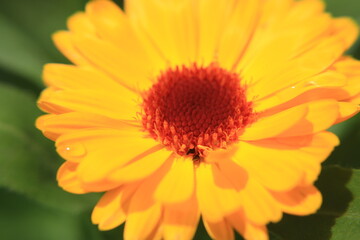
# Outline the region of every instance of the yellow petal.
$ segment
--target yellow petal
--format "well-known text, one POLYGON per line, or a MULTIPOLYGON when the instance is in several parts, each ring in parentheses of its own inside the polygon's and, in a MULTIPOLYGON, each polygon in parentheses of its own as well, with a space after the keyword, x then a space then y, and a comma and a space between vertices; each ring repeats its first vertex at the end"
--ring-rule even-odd
POLYGON ((207 231, 212 239, 225 240, 230 240, 235 239, 234 232, 232 228, 229 223, 225 220, 219 221, 220 222, 215 222, 207 221, 206 218, 203 218, 204 225, 207 231))
POLYGON ((350 118, 359 112, 360 110, 359 104, 348 102, 340 102, 338 103, 339 109, 339 113, 340 113, 338 118, 336 122, 337 123, 344 121, 350 118))
POLYGON ((105 90, 112 89, 113 91, 128 92, 125 96, 131 97, 132 93, 134 99, 135 94, 129 91, 112 79, 104 74, 90 67, 86 66, 87 67, 82 66, 80 67, 71 65, 59 64, 45 64, 43 72, 43 79, 47 85, 62 89, 93 89, 98 90, 100 89, 105 90))
POLYGON ((79 13, 76 13, 69 18, 67 22, 68 29, 73 33, 83 34, 86 35, 96 35, 96 30, 94 26, 91 22, 89 18, 82 12, 77 12, 79 13))
POLYGON ((303 173, 305 170, 301 163, 294 159, 296 152, 291 155, 287 154, 289 151, 284 152, 282 151, 285 147, 283 149, 269 148, 263 148, 254 144, 240 143, 239 148, 239 153, 235 157, 239 164, 249 172, 249 178, 255 178, 263 185, 271 189, 282 190, 287 190, 292 188, 296 185, 299 184, 303 177, 303 173))
POLYGON ((300 105, 269 116, 267 117, 259 117, 259 119, 246 128, 244 132, 240 137, 241 140, 254 140, 273 137, 276 136, 295 125, 305 117, 308 111, 307 105, 300 105))
POLYGON ((340 17, 342 18, 337 18, 333 20, 334 27, 334 32, 336 32, 337 36, 345 42, 345 47, 348 48, 355 42, 358 37, 359 33, 359 28, 357 24, 353 19, 345 17, 340 17))
POLYGON ((340 73, 337 71, 326 71, 322 73, 314 76, 298 83, 294 85, 281 90, 274 93, 262 99, 257 98, 254 102, 254 111, 259 112, 269 109, 278 105, 283 104, 291 100, 295 100, 287 104, 287 106, 293 106, 301 104, 307 102, 327 98, 332 98, 331 93, 325 94, 319 94, 315 93, 311 94, 312 89, 313 90, 322 88, 334 90, 339 90, 346 85, 348 80, 345 75, 340 73), (304 93, 310 93, 305 96, 303 95, 302 98, 296 100, 296 98, 304 93))
POLYGON ((60 135, 72 132, 77 130, 89 128, 106 128, 110 126, 113 128, 122 127, 124 124, 124 122, 93 114, 82 113, 78 112, 71 112, 58 115, 54 114, 43 115, 37 119, 36 123, 36 127, 41 130, 46 136, 55 141, 60 135))
POLYGON ((319 209, 321 205, 322 201, 321 193, 313 186, 297 187, 289 191, 285 192, 270 192, 281 207, 283 211, 290 214, 299 215, 307 215, 315 213, 319 209))
MULTIPOLYGON (((259 61, 254 61, 251 66, 247 70, 243 72, 244 79, 253 79, 247 90, 247 98, 251 100, 264 97, 273 94, 282 89, 290 88, 311 77, 324 71, 336 60, 340 57, 344 50, 342 42, 332 38, 319 42, 319 45, 314 48, 309 50, 300 56, 296 56, 290 61, 290 57, 288 53, 284 53, 283 59, 277 60, 278 61, 277 65, 271 68, 265 63, 271 61, 270 52, 268 52, 268 56, 258 55, 259 61), (264 65, 270 68, 268 73, 259 69, 264 69, 264 65)), ((293 38, 296 38, 297 34, 296 34, 290 39, 288 38, 282 39, 283 43, 278 39, 277 47, 281 49, 281 45, 284 45, 284 42, 289 41, 291 42, 293 38)), ((265 48, 270 49, 274 50, 274 46, 268 46, 265 48)))
MULTIPOLYGON (((243 65, 239 67, 239 71, 244 75, 245 81, 250 83, 248 87, 248 94, 249 101, 258 97, 264 97, 282 89, 290 88, 312 76, 316 75, 329 68, 342 54, 354 39, 357 34, 357 28, 348 18, 333 19, 328 15, 321 12, 324 4, 319 1, 300 1, 293 4, 292 8, 283 16, 275 16, 281 18, 282 22, 268 21, 266 28, 261 29, 254 38, 250 47, 249 54, 243 60, 243 65), (269 55, 269 49, 274 49, 280 47, 275 57, 269 55), (287 38, 290 44, 284 44, 281 49, 281 40, 286 41, 287 38), (265 64, 271 58, 271 68, 265 64)), ((273 5, 273 1, 269 4, 273 5)))
POLYGON ((107 1, 100 0, 89 2, 86 7, 86 13, 87 15, 95 26, 98 33, 102 39, 110 41, 115 45, 120 47, 122 51, 127 51, 132 55, 127 58, 136 59, 146 59, 150 58, 147 62, 148 69, 153 71, 154 73, 158 73, 160 69, 157 67, 157 63, 153 61, 144 48, 143 44, 141 42, 136 35, 132 26, 128 18, 118 6, 112 1, 107 1))
MULTIPOLYGON (((350 57, 344 57, 338 61, 334 64, 334 68, 338 71, 343 74, 347 77, 347 83, 342 89, 341 87, 342 93, 343 94, 338 94, 337 99, 344 101, 352 101, 349 99, 356 98, 357 95, 359 95, 360 89, 360 61, 357 60, 350 57)), ((360 104, 360 101, 356 101, 352 103, 360 104)))
POLYGON ((235 1, 231 0, 230 1, 216 0, 200 0, 195 2, 197 12, 195 20, 198 25, 198 62, 204 65, 208 65, 213 62, 217 60, 217 53, 219 46, 219 42, 227 22, 231 16, 235 5, 235 1))
POLYGON ((242 205, 246 216, 248 218, 253 222, 260 225, 266 225, 269 221, 276 222, 280 220, 282 216, 282 213, 281 209, 273 198, 268 191, 264 189, 264 187, 259 184, 255 179, 250 178, 244 190, 240 191, 240 197, 242 201, 242 205))
POLYGON ((62 106, 55 105, 48 102, 47 101, 50 97, 54 95, 54 93, 58 92, 59 90, 53 87, 49 87, 42 91, 37 103, 38 107, 43 111, 49 113, 56 114, 60 114, 69 112, 70 111, 66 108, 62 106))
POLYGON ((243 236, 246 238, 244 239, 253 240, 268 240, 269 238, 268 232, 266 228, 266 226, 258 225, 247 222, 243 236))
MULTIPOLYGON (((132 34, 131 26, 129 24, 127 18, 121 9, 114 2, 105 0, 95 0, 87 3, 86 8, 86 15, 90 21, 95 27, 101 38, 115 42, 119 44, 119 46, 128 46, 123 44, 125 39, 130 39, 125 43, 130 43, 130 40, 136 40, 132 34), (123 37, 126 36, 126 38, 123 37)), ((136 51, 138 49, 133 49, 136 51)))
POLYGON ((193 161, 189 158, 177 157, 173 162, 172 167, 163 179, 156 189, 154 197, 160 202, 165 204, 182 202, 188 200, 194 192, 194 168, 193 161))
MULTIPOLYGON (((290 7, 293 2, 290 0, 274 0, 270 2, 254 1, 254 4, 259 4, 259 6, 253 6, 254 8, 249 7, 249 14, 253 15, 248 17, 254 21, 254 22, 249 21, 247 28, 251 27, 245 34, 244 39, 248 38, 244 49, 240 53, 237 58, 237 61, 233 65, 232 70, 239 69, 239 73, 243 69, 245 65, 251 61, 258 53, 261 45, 262 47, 266 41, 267 42, 271 36, 275 36, 279 33, 274 34, 272 30, 278 24, 283 21, 284 15, 288 12, 290 7), (249 34, 251 36, 246 36, 249 34)), ((239 3, 239 9, 244 5, 248 5, 250 1, 243 1, 239 3)), ((234 22, 237 32, 238 30, 236 26, 237 22, 234 22)), ((244 16, 247 9, 244 9, 244 16)))
POLYGON ((132 50, 134 48, 138 48, 138 46, 133 46, 121 47, 92 36, 76 35, 72 35, 71 38, 75 48, 96 67, 108 74, 122 85, 134 91, 144 90, 150 87, 152 83, 151 80, 151 65, 150 65, 145 52, 141 57, 133 55, 132 50))
POLYGON ((197 3, 191 0, 159 1, 137 0, 125 1, 125 9, 127 14, 134 25, 143 38, 147 39, 148 48, 155 48, 159 55, 163 57, 168 63, 174 66, 193 63, 196 57, 198 44, 197 41, 197 33, 198 27, 195 20, 194 5, 197 3))
POLYGON ((63 157, 71 161, 80 162, 78 173, 83 182, 96 182, 106 178, 107 175, 131 161, 145 156, 159 150, 158 143, 152 139, 142 137, 143 133, 136 128, 130 127, 132 126, 123 125, 123 129, 98 129, 98 128, 72 132, 73 133, 65 134, 58 138, 56 145, 58 153, 63 157))
POLYGON ((360 105, 360 94, 358 94, 354 96, 349 99, 349 102, 360 105))
POLYGON ((270 189, 281 191, 290 190, 301 182, 305 176, 305 181, 311 184, 316 180, 321 168, 321 162, 326 159, 334 148, 339 143, 337 137, 331 133, 327 132, 322 132, 317 134, 299 137, 278 138, 251 142, 240 142, 237 147, 238 150, 232 158, 239 165, 246 169, 250 177, 255 178, 264 186, 270 189))
MULTIPOLYGON (((233 12, 229 20, 221 27, 224 27, 223 33, 220 40, 217 56, 222 67, 224 67, 227 69, 233 69, 244 54, 246 52, 247 48, 251 41, 257 25, 258 24, 259 12, 262 5, 261 1, 257 0, 247 1, 248 0, 242 1, 235 1, 233 12)), ((209 11, 208 13, 210 16, 213 11, 209 11)), ((227 1, 222 1, 223 3, 227 3, 227 1)))
POLYGON ((278 135, 282 137, 305 135, 318 132, 324 130, 325 130, 334 124, 339 114, 339 107, 338 102, 332 99, 325 99, 323 100, 313 101, 305 104, 308 108, 308 112, 305 118, 301 121, 291 128, 278 135))
POLYGON ((117 119, 130 120, 134 120, 139 109, 139 107, 136 102, 136 99, 132 98, 133 94, 124 88, 124 91, 118 91, 110 93, 108 91, 91 89, 71 90, 59 90, 50 92, 47 94, 40 97, 38 104, 44 108, 50 111, 53 109, 64 109, 63 112, 70 112, 72 111, 84 113, 95 114, 117 119))
POLYGON ((196 169, 196 192, 200 210, 204 218, 206 218, 208 221, 215 222, 221 221, 225 215, 235 211, 241 206, 241 199, 233 186, 218 168, 213 164, 201 163, 196 169))
POLYGON ((288 154, 290 155, 295 154, 294 158, 298 159, 302 169, 307 170, 303 173, 305 173, 304 180, 305 184, 313 184, 317 178, 320 172, 321 168, 320 163, 324 161, 330 154, 337 145, 339 145, 339 140, 337 136, 330 132, 321 132, 316 134, 308 136, 296 137, 284 138, 280 138, 276 139, 276 142, 281 145, 286 145, 290 147, 288 154), (291 154, 291 148, 299 148, 299 151, 294 151, 293 150, 291 154))
POLYGON ((277 110, 281 112, 273 114, 268 113, 268 116, 262 117, 260 114, 258 120, 245 129, 244 133, 240 137, 241 140, 255 140, 274 137, 278 136, 281 137, 300 136, 319 132, 328 128, 334 124, 339 115, 339 106, 336 100, 330 99, 325 99, 323 100, 312 101, 284 110, 277 110))
POLYGON ((145 178, 154 172, 162 166, 166 161, 170 161, 173 159, 172 152, 167 150, 162 145, 158 145, 157 150, 159 151, 155 151, 152 149, 150 154, 146 152, 143 153, 144 156, 140 155, 135 159, 131 162, 114 171, 110 173, 107 177, 110 181, 123 182, 129 182, 144 178, 145 178))
POLYGON ((70 32, 64 31, 59 31, 52 35, 52 37, 54 42, 56 46, 63 55, 72 62, 77 65, 90 65, 89 61, 85 58, 83 56, 75 47, 73 43, 71 38, 72 34, 70 32))

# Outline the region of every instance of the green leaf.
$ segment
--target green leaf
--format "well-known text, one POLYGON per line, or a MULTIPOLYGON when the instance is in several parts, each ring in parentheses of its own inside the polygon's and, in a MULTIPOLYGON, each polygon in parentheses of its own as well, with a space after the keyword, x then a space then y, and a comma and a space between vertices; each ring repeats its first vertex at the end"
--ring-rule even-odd
POLYGON ((31 239, 38 240, 102 240, 101 234, 97 231, 95 226, 91 225, 89 218, 86 218, 82 215, 65 212, 60 211, 42 206, 35 202, 20 195, 1 189, 0 190, 0 197, 1 201, 0 210, 0 233, 1 239, 8 240, 31 239))
POLYGON ((1 8, 7 18, 12 22, 20 27, 24 33, 36 41, 41 48, 52 57, 53 60, 59 59, 63 59, 54 46, 50 38, 51 34, 56 31, 66 29, 66 22, 67 18, 76 12, 84 9, 85 5, 88 1, 86 0, 62 0, 61 2, 56 0, 49 0, 45 1, 41 0, 34 0, 30 1, 26 0, 17 0, 15 1, 3 1, 1 4, 1 8))
MULTIPOLYGON (((333 16, 338 17, 344 17, 342 16, 350 17, 355 20, 359 25, 360 23, 360 1, 356 0, 341 0, 343 1, 335 0, 325 0, 327 8, 327 11, 331 13, 333 16)), ((357 58, 360 57, 360 39, 358 39, 358 40, 347 52, 347 54, 349 54, 357 58)))
POLYGON ((325 0, 327 6, 327 10, 335 16, 347 16, 351 17, 356 21, 360 23, 360 1, 356 0, 341 0, 343 1, 335 0, 325 0))
POLYGON ((340 124, 334 126, 330 129, 335 133, 340 136, 341 145, 335 148, 335 150, 332 154, 324 163, 324 165, 339 165, 343 167, 352 168, 360 168, 360 152, 358 151, 359 147, 360 137, 360 113, 358 115, 347 121, 340 124))
POLYGON ((285 215, 281 222, 269 225, 269 229, 274 237, 273 239, 282 240, 345 240, 351 240, 360 239, 360 184, 360 170, 354 170, 337 167, 326 167, 323 170, 316 184, 323 196, 323 204, 320 210, 314 215, 303 217, 285 215))
POLYGON ((0 83, 0 102, 3 103, 0 115, 0 185, 17 192, 25 194, 34 199, 46 205, 74 212, 79 212, 92 207, 95 203, 97 194, 80 196, 68 193, 59 188, 55 180, 56 176, 56 171, 61 162, 54 150, 53 143, 45 139, 37 129, 35 129, 34 124, 36 117, 41 114, 35 104, 36 98, 17 89, 0 83))
POLYGON ((13 23, 0 14, 0 53, 0 66, 5 69, 12 72, 19 74, 19 75, 28 79, 40 85, 40 82, 42 65, 47 62, 49 58, 47 56, 40 47, 27 35, 23 32, 13 23))
POLYGON ((84 9, 86 0, 64 0, 60 2, 55 0, 50 0, 46 1, 40 0, 17 0, 15 1, 2 1, 0 6, 1 10, 0 19, 0 67, 26 78, 39 86, 42 86, 41 75, 42 67, 45 63, 52 62, 68 62, 58 51, 55 47, 51 39, 51 35, 56 31, 66 29, 66 19, 77 11, 84 9))
MULTIPOLYGON (((332 240, 360 239, 360 179, 360 170, 354 170, 350 174, 350 170, 347 170, 349 175, 351 174, 351 178, 346 187, 351 191, 351 199, 346 209, 341 216, 336 219, 336 222, 332 229, 332 240)), ((341 197, 337 195, 337 202, 341 203, 341 197)), ((338 180, 332 177, 332 181, 335 182, 338 180)), ((342 213, 339 210, 338 213, 342 213)))

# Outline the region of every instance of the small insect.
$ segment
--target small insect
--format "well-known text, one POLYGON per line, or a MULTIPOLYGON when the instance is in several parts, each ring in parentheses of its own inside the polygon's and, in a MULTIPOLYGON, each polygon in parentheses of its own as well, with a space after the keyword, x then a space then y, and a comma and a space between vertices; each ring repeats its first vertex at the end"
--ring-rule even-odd
POLYGON ((195 152, 195 148, 191 148, 193 149, 189 149, 186 154, 186 155, 190 155, 195 154, 196 150, 195 152))
POLYGON ((195 150, 197 149, 193 148, 191 149, 189 149, 186 154, 188 155, 192 155, 192 159, 194 164, 197 165, 201 162, 201 158, 199 152, 195 150))

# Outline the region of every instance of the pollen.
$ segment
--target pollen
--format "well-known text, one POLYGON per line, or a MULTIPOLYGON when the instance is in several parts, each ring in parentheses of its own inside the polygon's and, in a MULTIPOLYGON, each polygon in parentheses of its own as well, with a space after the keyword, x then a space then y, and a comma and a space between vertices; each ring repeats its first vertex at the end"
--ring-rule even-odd
POLYGON ((253 121, 255 115, 252 109, 252 103, 246 100, 246 88, 241 85, 241 79, 238 74, 230 72, 213 64, 206 67, 201 67, 194 64, 189 67, 185 66, 170 69, 160 74, 155 83, 148 91, 143 94, 142 112, 142 122, 145 129, 153 138, 180 155, 188 155, 196 159, 204 156, 206 149, 210 149, 225 148, 229 145, 237 141, 239 136, 245 127, 253 121))

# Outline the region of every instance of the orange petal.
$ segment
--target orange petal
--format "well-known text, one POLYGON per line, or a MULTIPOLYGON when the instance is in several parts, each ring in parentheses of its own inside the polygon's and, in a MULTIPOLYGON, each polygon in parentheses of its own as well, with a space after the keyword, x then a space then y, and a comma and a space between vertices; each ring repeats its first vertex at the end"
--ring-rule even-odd
POLYGON ((91 192, 104 192, 119 186, 118 183, 111 182, 104 180, 99 182, 95 184, 91 184, 85 183, 79 178, 78 171, 78 163, 71 162, 67 161, 59 169, 57 175, 57 180, 60 187, 67 191, 72 193, 81 194, 91 192))
POLYGON ((59 169, 57 175, 57 180, 60 187, 69 192, 77 194, 81 194, 89 192, 90 191, 86 190, 78 177, 76 172, 78 165, 77 163, 67 162, 66 162, 62 164, 62 165, 59 169))
POLYGON ((171 161, 164 165, 156 172, 150 177, 144 180, 141 184, 137 189, 131 200, 129 207, 127 218, 124 231, 124 239, 150 239, 151 235, 156 234, 161 224, 162 214, 163 210, 161 204, 155 201, 153 197, 155 189, 159 183, 171 166, 171 161))
POLYGON ((236 191, 242 190, 246 185, 249 176, 247 171, 237 163, 232 160, 236 157, 237 151, 239 151, 239 144, 235 144, 225 149, 218 149, 209 152, 205 159, 206 162, 213 163, 217 165, 220 171, 231 183, 236 191))
POLYGON ((100 230, 109 230, 118 226, 126 220, 126 216, 129 205, 131 198, 139 184, 138 182, 133 184, 129 184, 109 191, 105 193, 96 205, 92 213, 91 219, 94 224, 98 224, 100 230))
POLYGON ((196 169, 196 192, 200 210, 203 216, 207 221, 216 222, 221 221, 225 215, 235 211, 241 206, 241 200, 238 194, 233 186, 229 181, 217 167, 213 164, 208 164, 203 161, 196 169))
POLYGON ((230 240, 235 239, 234 232, 230 224, 225 220, 219 221, 220 222, 215 222, 207 221, 206 218, 203 218, 204 225, 207 231, 212 239, 226 240, 230 240))
POLYGON ((322 201, 321 193, 313 186, 307 186, 303 187, 297 187, 289 191, 285 192, 270 192, 281 207, 283 211, 290 214, 299 215, 308 215, 316 212, 320 208, 322 201))
POLYGON ((147 208, 143 202, 146 198, 142 198, 140 202, 132 199, 129 212, 126 222, 124 232, 124 239, 148 239, 148 237, 157 227, 161 217, 161 207, 159 203, 155 203, 147 208), (132 208, 142 208, 137 211, 132 211, 132 208), (134 201, 136 201, 136 207, 135 205, 134 201))
POLYGON ((193 239, 194 234, 195 234, 200 216, 200 214, 195 196, 194 194, 191 198, 184 202, 180 203, 172 204, 168 204, 164 206, 164 211, 162 224, 163 230, 163 235, 165 240, 171 240, 175 239, 182 240, 193 239))
POLYGON ((245 239, 250 240, 267 240, 269 239, 268 234, 266 227, 267 226, 257 225, 251 222, 247 219, 246 218, 243 211, 242 210, 228 216, 226 219, 237 231, 243 235, 245 239))

